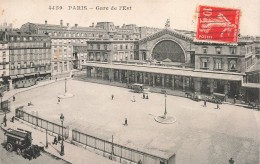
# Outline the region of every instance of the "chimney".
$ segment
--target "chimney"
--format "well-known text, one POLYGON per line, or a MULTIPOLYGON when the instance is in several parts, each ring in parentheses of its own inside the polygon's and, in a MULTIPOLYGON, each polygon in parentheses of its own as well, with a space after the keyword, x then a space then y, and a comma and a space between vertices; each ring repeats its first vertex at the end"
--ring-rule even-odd
POLYGON ((60 20, 60 25, 63 26, 63 20, 60 20))
POLYGON ((45 20, 45 26, 47 24, 47 20, 45 20))
POLYGON ((67 23, 67 27, 69 27, 69 23, 67 23))
POLYGON ((79 24, 75 24, 75 27, 79 26, 77 25, 79 24))

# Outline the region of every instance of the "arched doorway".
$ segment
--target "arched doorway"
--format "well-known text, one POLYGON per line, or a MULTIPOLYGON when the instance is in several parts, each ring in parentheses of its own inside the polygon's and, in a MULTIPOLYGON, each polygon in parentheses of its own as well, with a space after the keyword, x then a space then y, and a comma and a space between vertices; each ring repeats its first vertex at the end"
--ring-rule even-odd
POLYGON ((158 61, 162 61, 166 59, 168 60, 168 59, 172 61, 173 62, 178 62, 185 63, 185 54, 183 50, 179 44, 171 40, 163 40, 156 44, 154 48, 153 49, 152 54, 154 59, 158 61))

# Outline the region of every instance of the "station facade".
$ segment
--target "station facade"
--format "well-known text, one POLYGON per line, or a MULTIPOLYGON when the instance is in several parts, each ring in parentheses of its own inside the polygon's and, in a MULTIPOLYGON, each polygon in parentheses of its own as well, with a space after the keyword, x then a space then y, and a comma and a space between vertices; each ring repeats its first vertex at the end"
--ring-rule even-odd
MULTIPOLYGON (((83 65, 87 70, 87 78, 94 78, 102 80, 115 81, 128 84, 135 83, 140 83, 152 87, 156 87, 182 91, 184 93, 190 92, 205 95, 211 95, 216 94, 223 95, 227 98, 243 98, 247 99, 246 94, 246 90, 243 86, 246 76, 245 72, 249 68, 257 61, 254 51, 254 46, 253 42, 240 40, 237 44, 221 43, 199 42, 194 41, 192 37, 171 29, 165 29, 138 41, 139 42, 128 40, 111 40, 103 41, 88 40, 87 44, 92 46, 88 48, 89 54, 92 53, 96 55, 105 53, 107 60, 99 60, 99 57, 93 57, 93 60, 88 61, 83 65), (132 44, 133 50, 126 51, 125 47, 132 44), (105 45, 110 50, 103 50, 99 48, 105 45), (134 57, 130 56, 134 53, 134 57)), ((259 95, 257 96, 253 99, 259 99, 259 95)))

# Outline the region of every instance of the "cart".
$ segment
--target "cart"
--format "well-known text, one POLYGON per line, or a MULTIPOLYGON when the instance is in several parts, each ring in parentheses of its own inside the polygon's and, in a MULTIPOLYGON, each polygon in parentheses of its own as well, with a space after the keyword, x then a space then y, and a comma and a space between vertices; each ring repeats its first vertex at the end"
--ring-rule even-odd
POLYGON ((32 145, 32 137, 31 132, 20 129, 19 130, 9 129, 5 132, 5 136, 7 137, 6 148, 6 150, 10 152, 15 151, 16 151, 18 155, 22 155, 24 158, 28 158, 30 160, 33 158, 38 158, 36 157, 40 156, 40 151, 43 150, 43 147, 40 147, 36 145, 32 145))

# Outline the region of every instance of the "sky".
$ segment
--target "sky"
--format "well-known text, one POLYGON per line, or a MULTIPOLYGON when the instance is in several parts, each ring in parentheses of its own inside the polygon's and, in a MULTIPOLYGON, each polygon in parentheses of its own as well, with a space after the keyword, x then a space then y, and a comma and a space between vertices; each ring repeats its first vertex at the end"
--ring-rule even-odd
POLYGON ((13 23, 14 28, 20 28, 22 24, 29 22, 34 23, 44 23, 46 19, 49 24, 59 24, 60 20, 63 19, 63 24, 70 23, 70 25, 78 24, 78 26, 88 27, 94 22, 112 22, 116 25, 122 26, 124 24, 135 24, 138 26, 143 26, 164 28, 166 20, 170 18, 170 25, 172 29, 192 30, 196 32, 197 25, 196 12, 196 8, 200 5, 215 6, 219 7, 239 9, 241 10, 240 23, 240 31, 242 35, 256 35, 260 36, 260 0, 0 0, 0 10, 1 12, 0 23, 6 22, 9 23, 13 23), (69 6, 87 6, 87 10, 69 10, 69 6), (49 6, 62 6, 62 10, 50 10, 49 6), (132 7, 128 10, 119 10, 119 6, 123 6, 132 7), (108 7, 108 10, 97 10, 96 6, 103 7, 108 7), (112 6, 117 7, 117 10, 111 10, 112 6))

